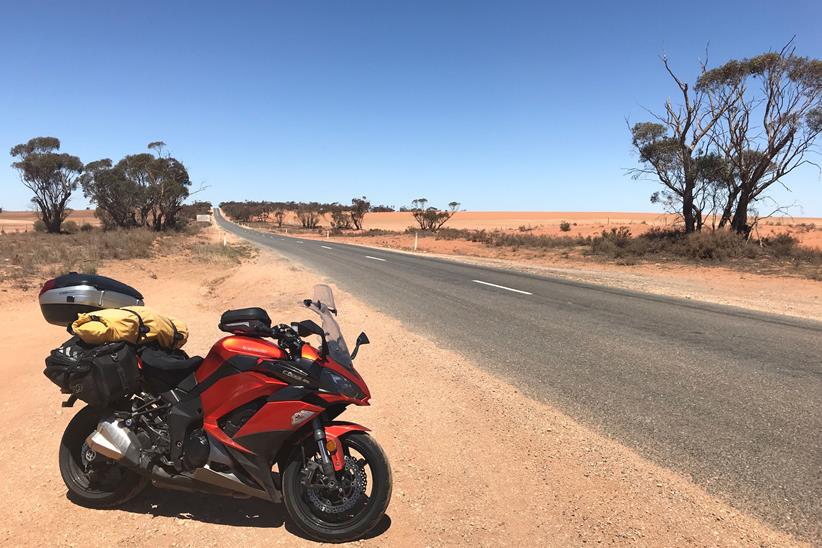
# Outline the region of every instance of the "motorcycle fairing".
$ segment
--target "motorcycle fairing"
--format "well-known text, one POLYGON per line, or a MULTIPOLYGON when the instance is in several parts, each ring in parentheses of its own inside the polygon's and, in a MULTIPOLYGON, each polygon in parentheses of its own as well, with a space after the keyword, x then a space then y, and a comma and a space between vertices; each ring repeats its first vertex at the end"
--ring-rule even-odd
MULTIPOLYGON (((337 448, 341 448, 342 444, 340 438, 350 432, 356 431, 369 432, 370 429, 355 423, 344 421, 333 421, 325 426, 326 439, 333 440, 337 448)), ((339 472, 344 466, 344 452, 338 449, 331 456, 332 463, 334 464, 335 471, 339 472)))

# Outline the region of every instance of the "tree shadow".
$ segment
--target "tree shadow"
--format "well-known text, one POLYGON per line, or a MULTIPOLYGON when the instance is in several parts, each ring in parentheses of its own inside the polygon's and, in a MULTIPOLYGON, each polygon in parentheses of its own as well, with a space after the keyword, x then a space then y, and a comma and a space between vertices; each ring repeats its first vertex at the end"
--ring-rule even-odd
MULTIPOLYGON (((284 527, 290 533, 303 539, 315 541, 303 533, 291 520, 283 504, 276 504, 255 498, 237 499, 225 496, 200 494, 149 487, 137 497, 118 508, 123 511, 159 517, 166 517, 191 520, 235 527, 270 528, 284 527)), ((391 527, 391 519, 386 513, 374 529, 368 532, 363 538, 368 539, 380 536, 391 527)))

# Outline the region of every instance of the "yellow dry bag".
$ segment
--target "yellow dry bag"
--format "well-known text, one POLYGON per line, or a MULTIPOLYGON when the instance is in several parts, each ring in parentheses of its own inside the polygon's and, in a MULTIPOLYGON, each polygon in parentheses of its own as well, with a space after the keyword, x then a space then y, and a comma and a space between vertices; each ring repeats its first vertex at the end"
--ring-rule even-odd
POLYGON ((188 334, 187 326, 181 321, 159 314, 145 306, 131 306, 115 309, 107 309, 81 314, 71 326, 72 332, 87 344, 98 345, 118 341, 125 341, 133 344, 156 343, 163 348, 169 350, 181 348, 187 340, 188 334))

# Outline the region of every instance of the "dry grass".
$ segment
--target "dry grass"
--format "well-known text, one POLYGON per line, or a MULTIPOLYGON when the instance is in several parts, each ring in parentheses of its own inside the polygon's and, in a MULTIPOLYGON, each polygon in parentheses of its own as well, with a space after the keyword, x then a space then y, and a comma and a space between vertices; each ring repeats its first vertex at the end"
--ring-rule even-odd
MULTIPOLYGON (((462 240, 479 243, 489 247, 543 251, 555 250, 565 258, 575 255, 610 261, 624 265, 632 265, 644 262, 708 263, 730 267, 745 271, 755 271, 765 273, 796 275, 816 280, 822 279, 822 250, 802 246, 796 237, 787 233, 778 233, 759 239, 748 240, 727 230, 705 231, 689 235, 680 231, 653 228, 636 236, 632 235, 629 227, 621 226, 602 231, 598 236, 564 236, 495 230, 446 228, 434 233, 419 233, 424 237, 432 237, 439 240, 462 240)), ((367 231, 360 236, 370 235, 367 231)))
POLYGON ((158 233, 147 229, 120 230, 104 231, 98 228, 82 230, 72 234, 52 234, 33 232, 0 234, 0 282, 8 282, 24 289, 39 285, 44 279, 71 272, 95 273, 104 261, 138 259, 175 255, 197 261, 217 264, 234 265, 254 256, 255 248, 244 244, 231 244, 226 246, 212 241, 192 222, 177 232, 158 233))
POLYGON ((27 286, 32 283, 37 283, 41 277, 57 275, 73 271, 95 273, 101 261, 135 258, 145 258, 151 256, 154 245, 158 235, 148 230, 138 230, 105 232, 100 230, 92 230, 73 234, 17 233, 0 235, 0 281, 9 280, 20 286, 27 286))
POLYGON ((256 249, 249 245, 243 244, 228 244, 224 246, 222 243, 218 243, 203 241, 197 241, 188 246, 192 257, 201 262, 220 264, 239 264, 245 260, 253 258, 256 254, 256 249))

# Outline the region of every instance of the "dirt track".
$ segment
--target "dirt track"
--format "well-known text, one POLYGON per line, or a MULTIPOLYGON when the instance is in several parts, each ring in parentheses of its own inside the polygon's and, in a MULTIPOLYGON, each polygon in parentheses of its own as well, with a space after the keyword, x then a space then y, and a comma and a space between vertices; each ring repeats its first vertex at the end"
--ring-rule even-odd
MULTIPOLYGON (((364 349, 357 363, 374 395, 372 407, 348 411, 343 417, 368 425, 389 454, 396 483, 388 517, 368 544, 414 546, 471 544, 488 546, 613 544, 666 545, 789 545, 797 542, 714 499, 682 477, 661 468, 576 423, 550 407, 533 402, 456 355, 408 332, 397 321, 368 309, 349 294, 336 294, 344 331, 350 339, 363 328, 374 343, 364 349)), ((41 374, 43 357, 66 337, 64 332, 43 322, 36 304, 36 293, 0 292, 0 359, 5 375, 0 391, 5 423, 0 433, 0 495, 4 500, 0 543, 14 545, 257 545, 303 543, 289 531, 282 508, 254 500, 245 501, 150 490, 121 510, 92 511, 67 501, 55 458, 62 429, 76 410, 60 409, 61 394, 41 374)), ((296 304, 320 279, 275 255, 263 253, 254 262, 227 270, 224 265, 187 264, 171 258, 116 264, 102 272, 139 287, 150 305, 187 320, 192 336, 186 348, 191 353, 204 353, 220 334, 215 325, 220 312, 231 307, 263 305, 277 322, 304 317, 296 304)))

